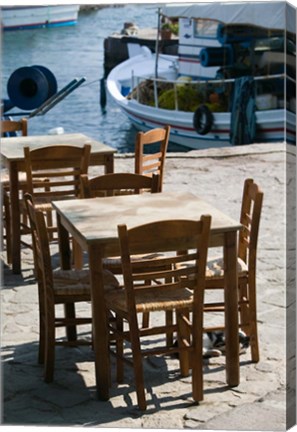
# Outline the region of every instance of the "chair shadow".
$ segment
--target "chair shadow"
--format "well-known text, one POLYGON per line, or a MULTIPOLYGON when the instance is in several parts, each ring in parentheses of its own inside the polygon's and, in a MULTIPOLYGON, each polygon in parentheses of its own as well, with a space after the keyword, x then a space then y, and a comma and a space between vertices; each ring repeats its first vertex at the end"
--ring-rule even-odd
MULTIPOLYGON (((43 379, 43 365, 38 364, 38 341, 20 344, 2 346, 2 372, 3 424, 42 425, 80 425, 95 426, 124 421, 129 415, 136 419, 151 413, 189 408, 195 405, 191 397, 191 377, 180 378, 178 360, 161 357, 156 357, 144 361, 144 370, 147 404, 147 409, 144 413, 138 409, 135 391, 133 372, 132 368, 125 367, 125 375, 124 384, 118 385, 115 379, 115 361, 111 358, 111 375, 110 400, 105 402, 97 400, 97 394, 95 385, 94 354, 90 347, 56 347, 55 375, 53 383, 45 383, 43 379), (169 390, 177 387, 182 390, 174 393, 169 390)), ((205 395, 216 391, 222 393, 230 388, 220 386, 216 389, 205 389, 205 395)), ((204 370, 205 377, 210 372, 207 366, 204 370)))
MULTIPOLYGON (((21 252, 25 253, 25 257, 22 257, 22 262, 26 264, 22 266, 21 273, 17 274, 13 273, 11 265, 8 265, 4 257, 0 255, 0 265, 2 280, 1 289, 10 289, 27 285, 35 284, 36 282, 34 271, 34 263, 31 255, 28 254, 27 259, 26 257, 28 249, 23 247, 21 252)), ((53 251, 51 255, 53 269, 57 269, 60 268, 60 255, 57 251, 53 251)), ((55 245, 52 247, 56 247, 55 245)))
MULTIPOLYGON (((145 415, 161 411, 183 410, 197 404, 191 399, 191 377, 181 378, 179 374, 179 364, 177 358, 163 357, 156 357, 145 359, 144 364, 144 373, 147 403, 147 409, 144 413, 138 409, 135 391, 133 372, 132 368, 125 367, 125 375, 124 384, 118 385, 115 379, 115 360, 111 357, 111 376, 110 397, 109 401, 98 401, 95 384, 94 353, 90 347, 57 347, 56 351, 55 372, 54 382, 48 384, 43 381, 43 365, 38 364, 38 340, 24 343, 18 343, 14 345, 2 344, 1 350, 2 364, 2 397, 3 401, 2 410, 3 416, 2 423, 8 425, 20 424, 25 425, 93 426, 125 423, 125 419, 129 416, 136 420, 145 415), (176 386, 179 391, 172 391, 176 386)), ((10 268, 2 261, 3 277, 6 285, 1 288, 5 290, 21 287, 26 291, 26 286, 36 284, 32 259, 27 264, 20 275, 13 274, 10 268)), ((204 368, 204 379, 224 370, 224 365, 205 361, 204 368)), ((221 383, 215 388, 205 388, 205 395, 216 392, 221 393, 230 389, 221 383)), ((54 267, 59 267, 59 254, 53 254, 54 267)))

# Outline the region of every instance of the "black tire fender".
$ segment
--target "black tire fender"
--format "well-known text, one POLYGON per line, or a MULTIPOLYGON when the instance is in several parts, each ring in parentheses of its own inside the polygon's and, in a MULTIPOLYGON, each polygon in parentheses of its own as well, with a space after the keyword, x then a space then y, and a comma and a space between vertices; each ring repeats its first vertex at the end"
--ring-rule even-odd
POLYGON ((213 123, 213 115, 209 108, 205 105, 200 105, 196 110, 194 113, 193 120, 193 125, 197 133, 201 135, 206 135, 211 130, 213 123))

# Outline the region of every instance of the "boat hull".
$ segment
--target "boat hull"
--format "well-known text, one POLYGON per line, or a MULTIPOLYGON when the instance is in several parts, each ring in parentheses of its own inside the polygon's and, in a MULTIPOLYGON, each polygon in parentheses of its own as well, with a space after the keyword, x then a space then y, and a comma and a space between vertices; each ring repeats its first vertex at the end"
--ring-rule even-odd
POLYGON ((59 5, 55 6, 41 6, 7 7, 3 7, 1 10, 1 26, 4 31, 8 31, 40 28, 66 26, 75 25, 77 21, 79 6, 77 5, 59 5))
MULTIPOLYGON (((231 146, 230 139, 230 129, 231 113, 215 113, 212 127, 209 133, 205 135, 199 135, 194 128, 193 123, 193 113, 177 111, 172 111, 153 108, 140 104, 135 101, 129 101, 126 103, 123 101, 118 104, 136 129, 144 131, 167 125, 171 125, 170 141, 181 146, 192 149, 201 149, 213 147, 222 147, 231 146)), ((295 145, 296 136, 295 117, 292 113, 283 110, 268 110, 266 111, 256 111, 256 118, 257 130, 255 142, 263 143, 268 142, 287 142, 295 145)))
MULTIPOLYGON (((135 80, 130 78, 133 74, 141 76, 138 72, 139 67, 151 74, 142 74, 142 78, 147 79, 153 75, 154 67, 154 57, 146 54, 145 56, 131 59, 114 68, 107 78, 107 88, 111 96, 132 123, 138 130, 145 131, 167 125, 171 125, 170 141, 190 149, 202 149, 212 147, 218 147, 231 146, 230 138, 231 130, 231 112, 213 112, 213 121, 210 131, 204 135, 197 133, 193 120, 194 113, 177 110, 162 109, 137 100, 137 91, 132 99, 125 96, 135 87, 135 80)), ((263 143, 268 142, 284 142, 296 144, 296 114, 284 108, 256 110, 256 135, 253 142, 263 143)), ((160 59, 159 74, 167 80, 174 80, 174 57, 170 68, 170 62, 160 59)))

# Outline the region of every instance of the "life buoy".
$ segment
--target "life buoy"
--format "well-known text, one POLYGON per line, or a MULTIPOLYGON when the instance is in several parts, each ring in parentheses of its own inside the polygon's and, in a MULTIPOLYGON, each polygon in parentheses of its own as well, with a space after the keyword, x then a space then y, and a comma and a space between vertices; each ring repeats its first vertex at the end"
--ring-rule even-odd
POLYGON ((213 117, 212 113, 206 105, 200 105, 196 110, 193 117, 193 125, 197 133, 201 135, 206 135, 211 129, 213 122, 213 117))

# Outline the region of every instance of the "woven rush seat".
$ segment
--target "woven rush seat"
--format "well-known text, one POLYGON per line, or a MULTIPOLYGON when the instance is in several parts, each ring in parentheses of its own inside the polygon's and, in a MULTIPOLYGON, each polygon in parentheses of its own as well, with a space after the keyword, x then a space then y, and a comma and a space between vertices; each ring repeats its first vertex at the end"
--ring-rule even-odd
MULTIPOLYGON (((1 185, 6 188, 9 188, 10 182, 9 174, 6 170, 1 172, 1 185)), ((24 189, 27 184, 27 180, 26 173, 20 172, 18 177, 19 187, 22 189, 24 189)), ((36 181, 42 182, 46 182, 48 179, 45 177, 40 177, 37 179, 36 177, 36 181)))
MULTIPOLYGON (((143 288, 143 287, 135 292, 136 308, 136 312, 138 313, 169 310, 175 309, 188 308, 192 306, 193 302, 193 293, 186 288, 181 289, 180 287, 173 289, 162 288, 158 293, 155 288, 143 288)), ((128 306, 126 300, 126 294, 124 290, 113 292, 109 291, 105 296, 108 307, 112 307, 128 312, 128 306)))
MULTIPOLYGON (((119 255, 118 257, 114 257, 106 258, 103 259, 103 266, 109 269, 114 272, 116 268, 117 269, 121 269, 122 267, 122 263, 121 258, 119 255)), ((144 255, 138 254, 140 255, 135 255, 131 256, 131 262, 135 262, 142 259, 157 259, 162 257, 162 254, 148 254, 144 255)))
MULTIPOLYGON (((223 257, 218 257, 212 259, 207 262, 206 269, 206 277, 208 278, 223 277, 224 275, 224 262, 223 257)), ((237 260, 237 270, 239 275, 242 275, 249 270, 246 264, 242 259, 238 257, 237 260)), ((193 263, 189 263, 188 262, 187 267, 194 265, 194 261, 193 263)), ((181 265, 177 264, 177 268, 181 268, 181 265)))
MULTIPOLYGON (((10 184, 10 178, 7 169, 3 169, 1 173, 1 185, 6 188, 8 188, 10 184)), ((27 177, 26 173, 22 172, 20 172, 18 176, 19 187, 23 189, 27 184, 27 177)), ((35 181, 37 181, 41 183, 44 182, 48 181, 49 180, 45 177, 39 176, 41 177, 35 178, 35 181)), ((43 183, 41 186, 44 187, 43 183)))
MULTIPOLYGON (((51 200, 50 198, 34 198, 35 201, 34 202, 35 208, 44 212, 52 211, 52 207, 51 200)), ((56 201, 63 200, 67 200, 73 199, 73 196, 68 196, 70 197, 59 197, 55 198, 56 201)))
MULTIPOLYGON (((54 291, 56 295, 86 295, 90 294, 90 275, 89 270, 54 270, 53 273, 54 291)), ((119 287, 119 283, 115 276, 108 270, 104 270, 103 275, 104 285, 106 290, 113 290, 119 287)))
MULTIPOLYGON (((50 197, 34 197, 34 204, 35 208, 42 211, 43 212, 47 212, 52 211, 52 203, 51 205, 52 198, 50 197)), ((69 200, 74 199, 73 195, 68 195, 70 196, 65 195, 67 196, 62 196, 60 197, 58 196, 54 198, 56 201, 63 200, 69 200)), ((25 208, 25 204, 22 202, 20 203, 21 207, 21 208, 25 208)), ((46 182, 46 179, 42 180, 39 181, 43 182, 42 181, 46 182)))
MULTIPOLYGON (((5 170, 1 172, 1 183, 3 187, 7 188, 9 187, 10 181, 9 174, 7 170, 5 170)), ((21 172, 19 175, 18 179, 20 186, 24 186, 27 184, 26 175, 25 173, 21 172)))
MULTIPOLYGON (((207 262, 206 271, 206 276, 207 278, 216 277, 222 277, 224 274, 224 261, 222 257, 218 257, 220 258, 215 258, 207 262)), ((242 259, 238 257, 237 260, 237 270, 239 274, 241 274, 248 271, 248 268, 246 264, 242 259)))

